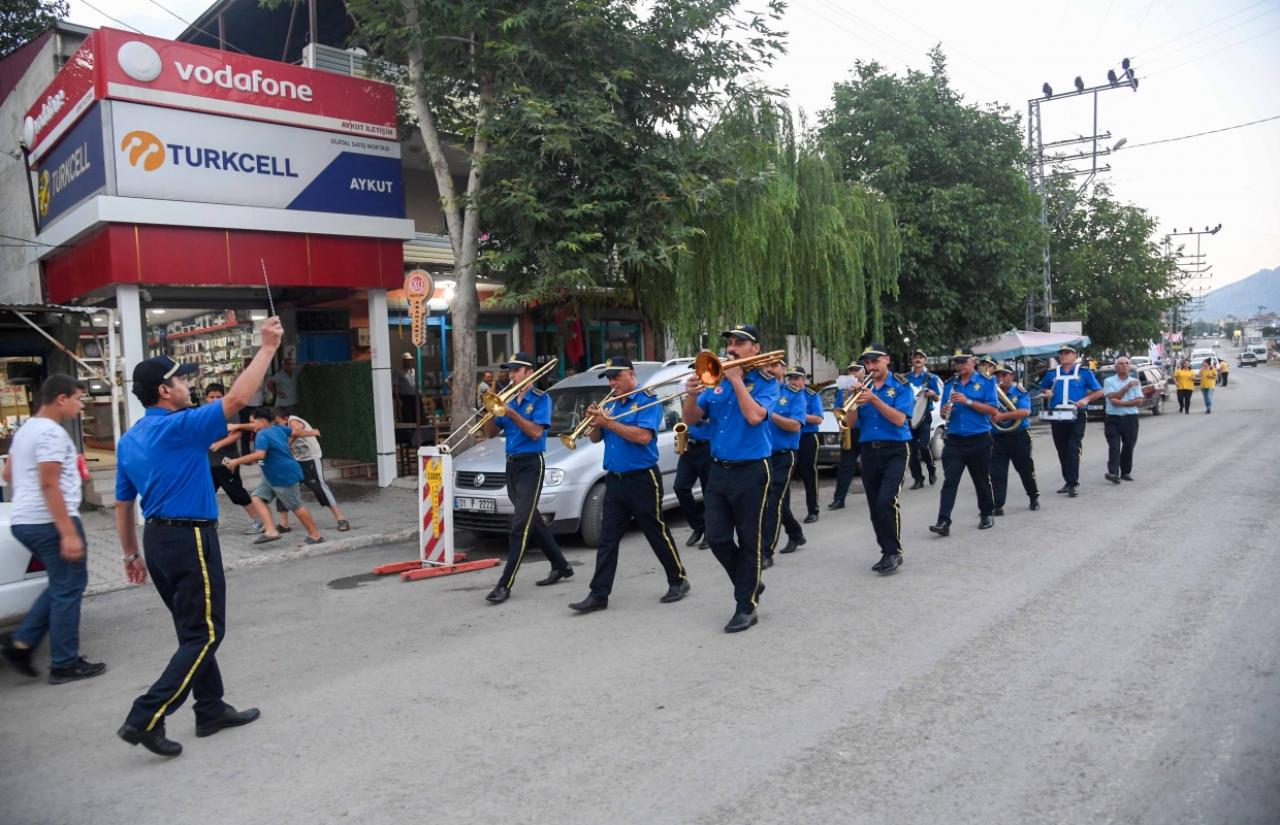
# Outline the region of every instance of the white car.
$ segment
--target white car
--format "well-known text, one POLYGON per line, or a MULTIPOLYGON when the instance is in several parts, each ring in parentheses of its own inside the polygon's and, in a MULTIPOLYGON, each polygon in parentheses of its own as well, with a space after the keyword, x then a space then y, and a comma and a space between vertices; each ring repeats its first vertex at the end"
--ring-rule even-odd
POLYGON ((25 614, 47 586, 47 574, 39 560, 14 538, 10 529, 9 519, 12 506, 11 502, 0 502, 0 622, 17 618, 25 614))

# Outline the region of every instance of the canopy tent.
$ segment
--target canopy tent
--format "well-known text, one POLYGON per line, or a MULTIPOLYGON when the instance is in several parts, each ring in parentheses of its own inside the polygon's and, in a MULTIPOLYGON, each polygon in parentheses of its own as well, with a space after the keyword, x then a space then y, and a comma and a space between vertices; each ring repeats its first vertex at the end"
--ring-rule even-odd
POLYGON ((987 355, 997 360, 1049 355, 1055 355, 1062 346, 1071 346, 1078 349, 1086 347, 1091 343, 1088 335, 1012 330, 1004 334, 974 346, 972 351, 978 355, 987 355))

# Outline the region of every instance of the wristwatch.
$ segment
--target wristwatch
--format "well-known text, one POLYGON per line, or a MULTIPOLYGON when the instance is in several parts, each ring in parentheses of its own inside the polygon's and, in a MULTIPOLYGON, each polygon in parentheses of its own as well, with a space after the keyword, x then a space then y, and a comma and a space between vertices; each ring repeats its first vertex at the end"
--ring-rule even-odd
POLYGON ((122 556, 121 559, 122 562, 127 563, 137 560, 141 555, 137 553, 126 556, 122 556))

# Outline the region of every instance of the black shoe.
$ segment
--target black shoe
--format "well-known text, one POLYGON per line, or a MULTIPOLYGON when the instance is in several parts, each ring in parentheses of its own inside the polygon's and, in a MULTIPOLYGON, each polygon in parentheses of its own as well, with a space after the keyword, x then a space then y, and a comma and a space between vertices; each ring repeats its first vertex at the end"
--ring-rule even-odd
POLYGON ((749 613, 736 613, 723 630, 727 633, 735 633, 744 631, 755 625, 759 621, 755 612, 749 613))
POLYGON ((761 565, 761 569, 763 570, 771 568, 774 564, 773 558, 771 556, 767 556, 762 559, 761 565))
POLYGON ((248 724, 259 718, 261 712, 256 708, 250 708, 243 711, 237 711, 232 707, 228 706, 222 714, 215 718, 196 724, 196 737, 203 737, 210 736, 226 728, 240 726, 248 724))
POLYGON ((167 757, 176 757, 182 753, 182 745, 166 738, 163 724, 148 732, 141 731, 133 726, 125 724, 118 730, 117 735, 130 745, 142 745, 148 750, 157 755, 167 757))
POLYGON ((704 534, 704 530, 695 528, 689 537, 686 542, 686 546, 693 546, 698 544, 702 539, 704 534))
POLYGON ((103 673, 107 668, 104 663, 92 663, 79 656, 73 665, 66 667, 51 667, 48 679, 50 684, 59 684, 91 678, 103 673))
POLYGON ((931 468, 929 472, 929 476, 928 480, 931 487, 936 484, 936 471, 931 468))
POLYGON ((1072 489, 1073 485, 1068 483, 1056 491, 1059 494, 1070 493, 1072 489))
POLYGON ((1122 481, 1134 481, 1135 479, 1130 475, 1123 475, 1123 473, 1120 477, 1122 481))
POLYGON ((995 518, 991 515, 983 515, 980 519, 979 529, 989 529, 995 527, 995 518))
POLYGON ((790 539, 785 547, 780 550, 780 553, 786 554, 793 553, 801 546, 807 543, 807 539, 803 538, 797 539, 790 539))
POLYGON ((550 574, 545 578, 535 582, 536 586, 547 586, 555 584, 560 581, 570 578, 574 575, 574 571, 570 567, 562 570, 553 568, 550 574))
POLYGON ((1077 497, 1079 493, 1079 486, 1080 485, 1076 484, 1071 486, 1068 492, 1068 496, 1072 498, 1077 497))
POLYGON ((827 510, 836 510, 843 509, 845 505, 844 501, 834 501, 827 506, 827 510))
POLYGON ((929 530, 941 536, 948 536, 950 528, 950 521, 946 521, 940 520, 939 522, 929 527, 929 530))
POLYGON ((807 524, 816 523, 819 519, 819 514, 816 512, 811 512, 804 518, 803 523, 807 524))
POLYGON ((33 655, 33 648, 19 648, 14 645, 11 637, 6 637, 3 641, 0 653, 6 661, 19 672, 29 677, 38 677, 39 673, 31 663, 33 655))
POLYGON ((899 553, 892 553, 888 554, 884 554, 880 563, 872 568, 882 575, 887 575, 896 572, 903 562, 903 556, 899 553))
POLYGON ((660 599, 660 603, 672 603, 683 599, 691 591, 691 584, 686 580, 675 585, 671 585, 666 593, 660 599))
POLYGON ((992 516, 1002 516, 1005 514, 1002 507, 998 507, 993 510, 992 516))
POLYGON ((913 490, 920 489, 924 487, 925 483, 923 478, 916 478, 910 488, 908 489, 913 490))
POLYGON ((498 585, 485 597, 488 602, 495 604, 499 604, 506 601, 510 595, 510 591, 506 586, 498 585))
POLYGON ((570 608, 580 613, 587 613, 607 609, 608 605, 608 599, 604 597, 598 597, 593 594, 589 594, 585 599, 579 602, 569 604, 570 608))
POLYGON ((1119 476, 1108 472, 1104 474, 1104 478, 1109 481, 1117 485, 1121 483, 1121 480, 1119 476))
POLYGON ((1030 505, 1029 509, 1032 511, 1038 511, 1040 508, 1039 497, 1031 497, 1030 500, 1030 505))
POLYGON ((701 550, 706 550, 710 548, 708 540, 704 537, 697 547, 701 550))

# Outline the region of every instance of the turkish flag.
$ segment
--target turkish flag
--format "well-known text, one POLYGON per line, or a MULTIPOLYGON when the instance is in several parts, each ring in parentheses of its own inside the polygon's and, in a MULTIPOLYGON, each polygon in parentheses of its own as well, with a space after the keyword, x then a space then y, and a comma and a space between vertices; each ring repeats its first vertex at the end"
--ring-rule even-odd
POLYGON ((555 315, 556 322, 565 339, 565 354, 568 361, 574 363, 580 360, 585 353, 585 349, 581 324, 575 304, 567 302, 555 315))

